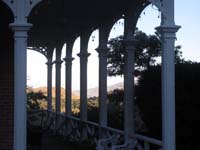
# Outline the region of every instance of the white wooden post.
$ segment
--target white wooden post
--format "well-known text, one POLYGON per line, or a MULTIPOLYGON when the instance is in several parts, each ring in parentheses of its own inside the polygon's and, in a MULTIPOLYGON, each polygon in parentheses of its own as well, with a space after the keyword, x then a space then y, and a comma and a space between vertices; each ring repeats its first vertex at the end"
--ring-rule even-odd
POLYGON ((81 52, 77 55, 80 57, 80 118, 82 121, 86 121, 87 119, 87 68, 88 56, 91 54, 86 52, 81 52))
POLYGON ((159 33, 160 33, 162 42, 162 128, 163 146, 163 150, 174 150, 176 149, 175 130, 175 60, 174 49, 176 36, 175 34, 178 30, 181 27, 175 25, 174 16, 174 0, 163 0, 162 2, 162 6, 166 12, 162 14, 161 26, 156 28, 159 33))
POLYGON ((161 33, 162 37, 162 128, 163 142, 163 146, 164 150, 175 150, 175 66, 174 64, 175 62, 174 57, 175 59, 174 50, 175 32, 177 31, 179 27, 173 26, 175 27, 166 27, 162 26, 157 28, 157 30, 161 33))
POLYGON ((47 65, 47 102, 48 102, 47 106, 49 111, 52 111, 52 66, 53 64, 51 59, 48 59, 48 62, 46 63, 47 65))
POLYGON ((102 48, 104 47, 100 47, 96 49, 99 54, 99 122, 100 126, 105 126, 103 127, 107 126, 107 114, 108 116, 107 111, 107 53, 108 55, 109 48, 106 47, 102 48))
POLYGON ((66 62, 66 73, 65 80, 66 84, 65 87, 66 85, 65 91, 66 89, 65 94, 66 94, 65 99, 66 97, 65 102, 65 111, 66 115, 70 116, 72 111, 71 105, 72 101, 72 95, 71 97, 72 89, 72 76, 71 78, 72 72, 72 62, 74 59, 74 58, 70 56, 65 56, 67 57, 63 60, 66 62))
POLYGON ((91 54, 87 52, 89 36, 88 34, 82 34, 80 40, 80 52, 81 53, 77 54, 80 58, 80 118, 82 121, 86 121, 87 119, 87 66, 88 58, 90 55, 91 54))
POLYGON ((109 50, 109 48, 107 47, 109 32, 110 34, 110 30, 109 26, 104 25, 106 26, 101 26, 99 30, 99 47, 96 49, 99 55, 99 121, 100 127, 104 127, 107 126, 108 119, 107 104, 107 57, 109 50))
POLYGON ((126 40, 125 43, 126 50, 125 59, 125 64, 124 81, 124 118, 124 125, 125 131, 126 141, 129 140, 129 136, 133 136, 133 135, 135 131, 135 125, 134 120, 135 114, 134 116, 135 111, 134 103, 134 56, 135 50, 134 45, 134 41, 130 41, 126 40))
POLYGON ((27 108, 26 85, 26 70, 27 58, 26 54, 27 50, 27 33, 31 26, 31 24, 26 23, 22 24, 18 23, 12 23, 14 24, 10 24, 10 26, 14 32, 15 47, 14 48, 14 98, 14 150, 26 150, 26 128, 27 108))
POLYGON ((60 48, 56 48, 56 61, 53 62, 56 64, 56 90, 55 88, 56 94, 56 113, 60 113, 61 111, 61 65, 63 61, 60 59, 61 55, 61 48, 63 47, 58 47, 60 48))
POLYGON ((134 89, 134 74, 135 54, 135 42, 136 42, 134 38, 135 27, 135 23, 134 18, 132 14, 127 14, 125 17, 124 35, 125 53, 125 57, 124 76, 124 122, 125 138, 126 142, 133 143, 133 139, 132 138, 135 132, 135 114, 134 89))

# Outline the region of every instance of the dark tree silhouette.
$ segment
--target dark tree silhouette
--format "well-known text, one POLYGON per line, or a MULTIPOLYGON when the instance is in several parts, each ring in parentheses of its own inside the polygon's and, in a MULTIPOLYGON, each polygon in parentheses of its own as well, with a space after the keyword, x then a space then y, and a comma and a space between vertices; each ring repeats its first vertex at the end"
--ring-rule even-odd
POLYGON ((29 90, 27 94, 27 106, 28 110, 35 109, 40 109, 40 105, 39 101, 45 100, 46 101, 47 101, 47 97, 41 92, 40 91, 38 92, 34 92, 30 90, 29 90))
POLYGON ((124 95, 124 91, 121 89, 115 89, 115 90, 108 92, 107 96, 108 100, 108 125, 115 128, 122 129, 123 129, 123 122, 124 116, 123 118, 124 108, 123 103, 124 95))
MULTIPOLYGON (((135 47, 136 47, 135 54, 135 60, 136 76, 138 72, 139 73, 143 70, 147 69, 148 67, 156 64, 156 58, 157 58, 162 55, 161 54, 161 44, 159 36, 156 32, 155 35, 148 35, 140 30, 136 30, 135 35, 135 40, 137 41, 135 47)), ((124 36, 120 36, 110 40, 108 43, 110 48, 110 50, 108 54, 108 75, 110 76, 123 75, 125 55, 125 51, 124 36)), ((176 46, 175 48, 175 52, 176 62, 184 62, 184 59, 182 59, 182 52, 180 52, 181 46, 176 46)))
MULTIPOLYGON (((176 121, 177 143, 177 150, 188 149, 196 150, 200 149, 198 141, 199 136, 198 132, 200 124, 200 120, 198 116, 200 113, 199 89, 200 81, 200 64, 195 63, 191 64, 189 62, 184 64, 177 64, 176 67, 175 89, 176 95, 175 97, 176 101, 176 121)), ((142 114, 142 117, 148 129, 146 134, 159 138, 161 137, 161 94, 161 67, 159 66, 149 68, 141 74, 141 78, 139 79, 139 83, 136 89, 136 99, 142 114)))

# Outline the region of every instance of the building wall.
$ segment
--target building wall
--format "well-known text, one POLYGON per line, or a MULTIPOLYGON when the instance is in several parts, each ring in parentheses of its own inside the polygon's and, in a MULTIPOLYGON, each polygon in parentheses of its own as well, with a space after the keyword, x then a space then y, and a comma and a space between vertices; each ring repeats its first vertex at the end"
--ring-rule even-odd
POLYGON ((13 109, 14 103, 14 50, 14 44, 12 31, 8 28, 9 23, 13 21, 12 20, 11 14, 2 2, 0 2, 0 150, 12 150, 13 148, 13 127, 14 119, 13 115, 14 113, 13 109))

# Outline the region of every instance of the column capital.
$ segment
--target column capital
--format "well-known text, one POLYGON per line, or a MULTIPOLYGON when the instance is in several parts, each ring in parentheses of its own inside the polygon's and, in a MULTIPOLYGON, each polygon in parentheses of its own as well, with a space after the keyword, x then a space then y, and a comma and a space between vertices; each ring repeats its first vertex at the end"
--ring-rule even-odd
POLYGON ((10 23, 9 25, 13 31, 28 31, 32 26, 32 24, 28 23, 10 23))
POLYGON ((53 62, 51 61, 49 61, 47 62, 46 63, 47 66, 52 66, 53 64, 53 62))
POLYGON ((107 57, 108 53, 110 49, 111 48, 105 47, 99 47, 95 49, 97 51, 99 55, 99 57, 107 57))
POLYGON ((67 64, 69 62, 70 63, 75 59, 72 57, 67 57, 62 60, 65 61, 67 64))
POLYGON ((18 23, 12 23, 9 25, 11 29, 15 32, 15 37, 27 37, 27 33, 32 26, 32 24, 26 23, 22 24, 18 23))
POLYGON ((99 47, 95 49, 98 53, 106 53, 111 49, 107 47, 107 46, 105 47, 99 47))
POLYGON ((81 52, 77 54, 78 57, 82 58, 86 57, 84 58, 88 58, 91 54, 87 52, 81 52))
POLYGON ((175 39, 176 38, 175 34, 181 27, 182 26, 175 25, 173 26, 159 26, 155 28, 162 36, 162 37, 166 38, 170 38, 175 39))
POLYGON ((60 65, 64 62, 61 60, 56 60, 51 63, 53 63, 57 65, 60 65))

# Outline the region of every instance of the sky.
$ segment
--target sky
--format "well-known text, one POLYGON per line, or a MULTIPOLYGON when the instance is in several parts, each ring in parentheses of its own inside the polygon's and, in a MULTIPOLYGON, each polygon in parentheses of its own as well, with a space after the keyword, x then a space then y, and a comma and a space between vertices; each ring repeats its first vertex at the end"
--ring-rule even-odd
MULTIPOLYGON (((199 45, 200 41, 200 20, 199 18, 200 14, 200 10, 199 8, 200 4, 200 0, 175 0, 175 21, 177 25, 181 25, 181 29, 177 32, 177 36, 176 45, 181 45, 182 47, 183 56, 186 60, 190 60, 200 62, 200 49, 199 45)), ((47 67, 45 63, 47 62, 45 57, 39 53, 34 51, 28 50, 27 55, 27 85, 33 87, 39 87, 43 86, 43 87, 47 85, 47 67)), ((98 55, 95 50, 98 46, 98 30, 95 30, 92 34, 89 41, 88 48, 88 52, 92 54, 88 59, 88 88, 98 87, 98 55)), ((137 27, 144 32, 148 34, 152 34, 156 31, 154 28, 160 25, 160 12, 155 8, 157 7, 148 6, 141 14, 137 24, 137 27)), ((80 52, 80 39, 78 38, 74 45, 73 52, 73 56, 75 59, 72 66, 72 90, 79 90, 80 77, 80 73, 79 71, 80 67, 79 63, 79 59, 76 54, 80 52)), ((120 23, 116 24, 111 31, 110 38, 113 38, 122 34, 123 34, 123 27, 122 20, 120 20, 120 23)), ((113 78, 108 77, 108 86, 123 81, 123 78, 119 77, 111 77, 113 78)), ((65 87, 65 62, 62 65, 62 72, 61 83, 62 87, 65 87)), ((55 69, 53 66, 53 87, 55 84, 55 69)), ((64 47, 63 46, 62 58, 65 57, 64 47)))

